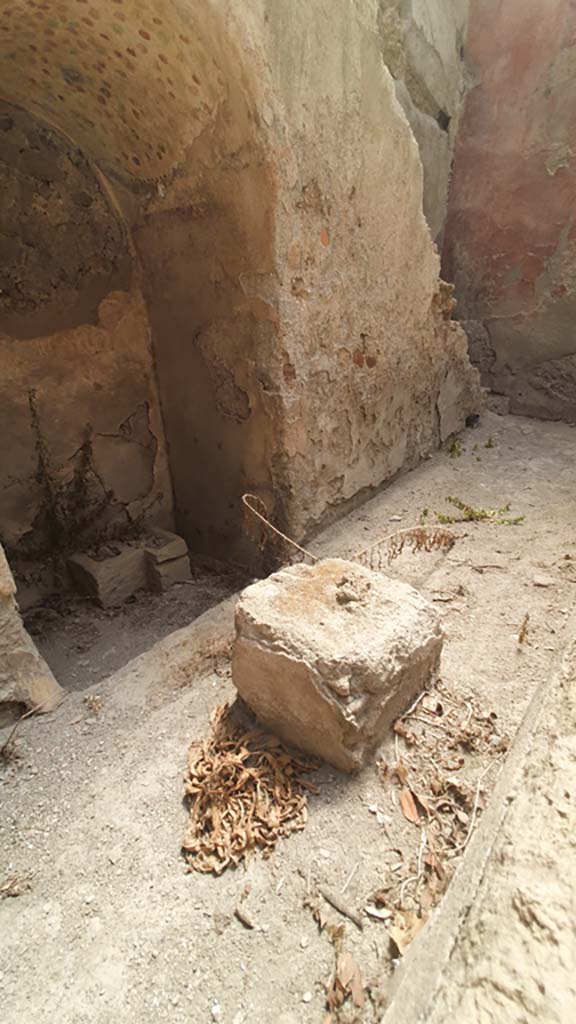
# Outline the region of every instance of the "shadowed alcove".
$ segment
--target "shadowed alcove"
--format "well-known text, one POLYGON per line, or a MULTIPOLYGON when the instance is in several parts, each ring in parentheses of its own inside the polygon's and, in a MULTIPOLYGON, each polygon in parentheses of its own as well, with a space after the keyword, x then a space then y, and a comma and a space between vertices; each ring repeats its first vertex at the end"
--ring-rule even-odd
POLYGON ((258 121, 239 54, 211 5, 159 1, 16 0, 0 14, 0 53, 3 69, 0 115, 0 170, 3 180, 0 238, 4 260, 0 297, 0 342, 3 368, 2 433, 7 440, 0 477, 0 532, 12 562, 86 549, 149 520, 183 534, 191 549, 229 559, 250 560, 252 547, 242 532, 240 497, 245 489, 269 492, 267 412, 256 370, 260 345, 273 346, 275 313, 272 289, 272 193, 258 121))

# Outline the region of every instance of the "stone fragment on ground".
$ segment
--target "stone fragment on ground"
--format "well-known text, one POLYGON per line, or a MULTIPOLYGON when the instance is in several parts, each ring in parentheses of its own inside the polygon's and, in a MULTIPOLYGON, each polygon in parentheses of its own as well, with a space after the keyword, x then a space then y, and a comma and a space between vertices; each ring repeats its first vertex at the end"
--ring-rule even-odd
POLYGON ((117 542, 104 546, 95 554, 77 553, 68 558, 68 568, 75 587, 78 592, 96 600, 101 607, 106 608, 119 606, 139 591, 145 589, 162 592, 174 583, 185 581, 191 578, 187 546, 182 537, 168 531, 155 529, 153 534, 136 541, 117 542))
POLYGON ((190 565, 187 545, 184 539, 177 535, 164 530, 157 530, 154 537, 145 545, 145 553, 148 585, 150 589, 159 592, 164 591, 174 583, 183 582, 191 579, 190 565))
POLYGON ((391 724, 422 689, 439 666, 443 638, 438 613, 415 588, 352 562, 329 558, 312 566, 301 564, 288 567, 246 588, 236 606, 236 635, 232 666, 233 681, 240 695, 264 725, 286 741, 348 773, 359 769, 370 757, 391 724))
POLYGON ((68 560, 68 567, 76 590, 80 593, 93 598, 104 608, 118 606, 138 591, 147 586, 146 568, 143 548, 139 545, 119 544, 113 546, 110 554, 102 553, 97 557, 86 554, 74 554, 68 560))
POLYGON ((46 663, 39 653, 23 625, 15 598, 15 583, 2 548, 0 545, 0 705, 20 705, 43 712, 52 711, 62 698, 63 692, 46 663))

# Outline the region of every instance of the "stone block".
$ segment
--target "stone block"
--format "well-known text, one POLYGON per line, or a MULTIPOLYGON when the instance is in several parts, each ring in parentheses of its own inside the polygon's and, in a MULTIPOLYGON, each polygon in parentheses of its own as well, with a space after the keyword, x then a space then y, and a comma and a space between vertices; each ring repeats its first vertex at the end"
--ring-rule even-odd
POLYGON ((36 708, 42 712, 51 711, 63 697, 63 691, 56 681, 48 666, 37 650, 22 622, 15 599, 15 587, 13 578, 2 548, 0 545, 0 705, 24 705, 29 709, 36 708))
POLYGON ((181 537, 169 531, 157 528, 154 528, 154 533, 145 541, 144 546, 149 557, 149 562, 158 564, 179 559, 188 555, 188 548, 185 540, 181 537))
POLYGON ((151 552, 146 550, 148 584, 151 590, 162 592, 175 583, 187 581, 191 579, 190 563, 187 553, 181 557, 169 560, 156 561, 151 552))
POLYGON ((146 564, 144 548, 139 544, 116 543, 108 545, 95 557, 84 554, 75 554, 69 558, 67 564, 75 587, 81 593, 94 598, 103 607, 114 607, 121 604, 139 590, 147 586, 146 564))
POLYGON ((246 588, 236 606, 236 632, 232 668, 233 680, 238 692, 266 728, 292 744, 350 773, 361 767, 382 740, 394 719, 408 706, 438 668, 443 639, 438 613, 413 587, 341 559, 328 559, 311 566, 301 564, 286 568, 246 588))

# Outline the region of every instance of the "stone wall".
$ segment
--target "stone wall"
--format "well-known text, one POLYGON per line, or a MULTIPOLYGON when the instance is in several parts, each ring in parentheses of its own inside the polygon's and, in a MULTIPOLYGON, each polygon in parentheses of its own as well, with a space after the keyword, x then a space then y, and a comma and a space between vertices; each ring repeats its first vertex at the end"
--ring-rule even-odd
MULTIPOLYGON (((449 318, 450 302, 438 279, 439 263, 422 210, 422 168, 416 145, 383 62, 377 0, 355 3, 331 0, 245 3, 240 0, 106 0, 81 14, 70 0, 68 21, 49 0, 31 20, 24 0, 16 0, 1 18, 5 94, 76 141, 131 235, 145 300, 174 485, 177 525, 192 547, 243 559, 251 554, 240 498, 247 489, 260 495, 279 522, 300 537, 429 453, 479 406, 478 383, 468 361, 463 333, 449 318)), ((86 423, 87 382, 81 345, 103 346, 107 371, 126 386, 126 402, 107 411, 105 424, 90 411, 92 440, 81 437, 62 463, 72 474, 73 454, 108 444, 108 453, 122 450, 136 409, 142 436, 157 441, 152 490, 141 496, 151 479, 149 442, 137 439, 143 466, 136 497, 121 501, 123 510, 134 500, 140 509, 162 493, 157 507, 167 509, 169 491, 141 299, 134 285, 117 287, 127 321, 110 336, 105 302, 103 319, 72 328, 78 349, 68 367, 70 395, 86 423)), ((57 388, 40 403, 40 365, 34 373, 23 361, 19 390, 21 427, 31 436, 29 391, 36 386, 36 418, 45 425, 57 388)), ((38 349, 48 361, 59 343, 52 334, 38 349)))
POLYGON ((472 360, 480 367, 484 383, 507 398, 512 412, 548 418, 576 419, 576 230, 574 207, 576 192, 576 7, 573 0, 549 0, 544 9, 539 0, 526 0, 522 4, 502 3, 498 0, 473 0, 465 55, 475 82, 469 93, 457 144, 444 256, 444 275, 456 284, 459 317, 467 324, 472 360))

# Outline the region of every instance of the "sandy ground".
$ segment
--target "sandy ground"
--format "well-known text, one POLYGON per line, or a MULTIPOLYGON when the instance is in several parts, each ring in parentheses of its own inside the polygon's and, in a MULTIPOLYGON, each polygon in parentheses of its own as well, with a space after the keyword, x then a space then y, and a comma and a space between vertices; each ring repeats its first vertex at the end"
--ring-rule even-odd
MULTIPOLYGON (((311 799, 307 829, 282 842, 270 860, 254 859, 248 867, 216 878, 185 873, 179 847, 186 821, 182 782, 189 742, 206 734, 212 708, 233 695, 226 658, 234 602, 227 602, 166 639, 110 677, 82 692, 73 692, 53 715, 22 722, 17 744, 18 757, 2 769, 1 880, 13 875, 30 882, 20 895, 0 902, 1 1016, 9 1024, 131 1021, 321 1024, 326 988, 334 963, 334 949, 326 932, 320 933, 304 900, 317 881, 339 891, 349 881, 345 900, 359 911, 392 868, 392 850, 410 871, 420 831, 405 820, 373 767, 350 780, 324 768, 317 774, 321 794, 311 799), (257 926, 249 931, 232 915, 249 881, 245 906, 257 926), (384 824, 368 809, 376 804, 383 809, 384 824), (89 696, 97 697, 98 713, 86 704, 89 696)), ((453 694, 497 715, 499 733, 513 737, 537 685, 546 677, 565 639, 565 625, 576 591, 575 430, 567 426, 486 415, 480 428, 464 433, 461 455, 439 454, 318 538, 313 549, 320 554, 349 555, 396 529, 418 523, 424 509, 450 511, 444 499, 450 495, 486 509, 512 504, 510 515, 526 515, 522 525, 467 524, 455 527, 460 539, 449 554, 402 555, 388 571, 417 585, 440 608, 447 631, 441 678, 453 694), (528 643, 518 645, 518 631, 529 614, 528 643)), ((392 961, 386 923, 366 918, 362 932, 347 921, 344 945, 357 961, 370 988, 365 1011, 343 1020, 378 1021, 387 998, 392 961)), ((533 846, 540 848, 538 803, 531 802, 514 829, 531 831, 533 846)), ((468 786, 479 784, 489 753, 470 754, 463 769, 468 786)), ((541 843, 550 865, 554 864, 557 818, 545 819, 541 843)), ((472 1002, 455 1014, 464 1023, 500 1019, 472 1002)), ((557 748, 547 764, 556 780, 565 769, 566 750, 557 748)), ((521 1005, 523 969, 519 966, 510 997, 521 1005)), ((486 776, 487 792, 506 762, 504 756, 486 776)), ((542 863, 536 856, 526 867, 535 886, 542 863)), ((563 889, 558 912, 564 922, 571 909, 563 889)), ((382 745, 385 759, 395 758, 392 735, 382 745)), ((448 1021, 452 1008, 448 988, 444 1004, 448 1021)), ((400 753, 409 760, 411 753, 400 740, 400 753)), ((454 984, 462 983, 454 960, 454 984)), ((328 908, 331 921, 344 920, 328 908)))

